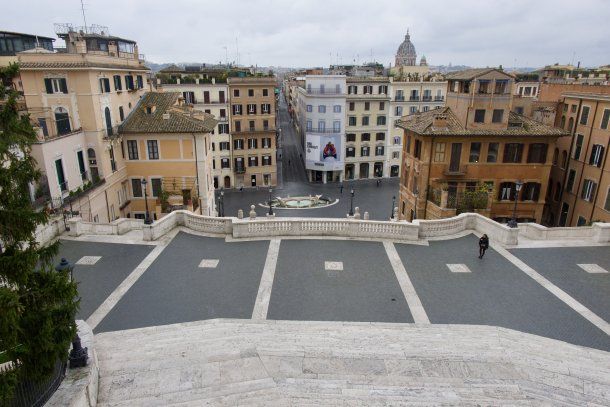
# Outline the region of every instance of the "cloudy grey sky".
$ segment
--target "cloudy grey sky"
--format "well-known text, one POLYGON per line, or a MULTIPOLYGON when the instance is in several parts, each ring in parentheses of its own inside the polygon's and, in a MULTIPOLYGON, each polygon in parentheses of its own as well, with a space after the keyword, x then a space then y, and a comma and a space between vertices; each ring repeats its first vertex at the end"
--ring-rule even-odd
MULTIPOLYGON (((409 27, 419 58, 423 53, 432 65, 446 64, 480 66, 529 66, 536 67, 557 62, 564 63, 581 61, 584 66, 596 66, 610 63, 610 2, 606 0, 416 0, 109 0, 85 0, 87 23, 108 26, 111 34, 136 40, 148 60, 155 62, 224 62, 227 54, 230 61, 237 59, 236 37, 239 45, 239 61, 243 64, 294 66, 326 66, 330 63, 364 62, 373 59, 387 65, 394 62, 394 54, 409 27)), ((66 22, 83 25, 79 0, 6 0, 12 3, 9 11, 0 15, 0 29, 53 36, 53 23, 66 22)))

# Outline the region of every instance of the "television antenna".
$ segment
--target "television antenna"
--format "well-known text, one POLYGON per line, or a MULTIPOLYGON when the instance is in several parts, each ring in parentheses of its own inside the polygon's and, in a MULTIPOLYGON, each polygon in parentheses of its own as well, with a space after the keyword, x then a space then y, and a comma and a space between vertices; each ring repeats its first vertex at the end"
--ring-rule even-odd
POLYGON ((84 4, 83 0, 80 0, 81 6, 81 10, 84 22, 84 28, 86 34, 87 32, 87 24, 85 10, 84 4))

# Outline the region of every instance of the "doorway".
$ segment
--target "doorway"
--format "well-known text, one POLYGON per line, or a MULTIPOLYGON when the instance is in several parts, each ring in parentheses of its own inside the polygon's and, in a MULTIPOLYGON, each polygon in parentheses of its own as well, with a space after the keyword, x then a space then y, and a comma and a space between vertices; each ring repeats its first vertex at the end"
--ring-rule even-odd
POLYGON ((460 168, 460 164, 461 154, 462 144, 460 143, 452 143, 451 156, 450 162, 449 169, 452 172, 458 172, 460 168))
POLYGON ((231 180, 229 176, 225 176, 224 179, 224 188, 230 188, 231 186, 231 180))
POLYGON ((253 186, 253 187, 257 185, 256 175, 251 175, 251 186, 253 186))
POLYGON ((369 178, 369 164, 367 163, 361 163, 360 166, 360 175, 359 177, 360 179, 369 178))

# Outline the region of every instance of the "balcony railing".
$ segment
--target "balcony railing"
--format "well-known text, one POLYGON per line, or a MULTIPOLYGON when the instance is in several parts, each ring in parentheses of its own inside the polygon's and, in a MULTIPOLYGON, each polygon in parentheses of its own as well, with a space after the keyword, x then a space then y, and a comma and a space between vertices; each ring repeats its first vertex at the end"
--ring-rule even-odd
POLYGON ((322 129, 316 128, 309 128, 305 130, 308 133, 331 134, 339 134, 341 133, 341 129, 329 128, 322 129))
POLYGON ((245 166, 236 166, 235 171, 238 174, 242 174, 246 172, 246 170, 245 166))
POLYGON ((328 88, 324 87, 324 88, 320 87, 316 88, 309 87, 305 90, 307 94, 318 95, 341 95, 345 94, 345 93, 344 89, 338 88, 328 88))
POLYGON ((420 100, 419 96, 410 96, 409 99, 409 101, 418 101, 420 100))
POLYGON ((444 96, 435 96, 434 101, 442 101, 444 100, 444 96))
POLYGON ((405 100, 405 97, 403 96, 395 96, 395 101, 401 101, 401 102, 405 100))
POLYGON ((449 176, 462 176, 466 174, 467 170, 467 165, 446 165, 443 171, 443 174, 449 176))
POLYGON ((424 95, 422 99, 424 102, 428 101, 432 101, 432 96, 428 96, 424 95))

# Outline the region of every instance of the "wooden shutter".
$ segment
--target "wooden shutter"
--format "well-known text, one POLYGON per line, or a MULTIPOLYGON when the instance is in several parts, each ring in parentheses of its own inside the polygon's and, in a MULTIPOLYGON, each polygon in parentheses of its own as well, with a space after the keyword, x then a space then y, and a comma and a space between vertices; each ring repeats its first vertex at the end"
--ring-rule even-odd
POLYGON ((62 78, 59 80, 60 84, 60 89, 62 93, 68 93, 66 78, 62 78))
POLYGON ((48 94, 53 94, 52 80, 49 78, 45 78, 44 81, 47 95, 48 94))

